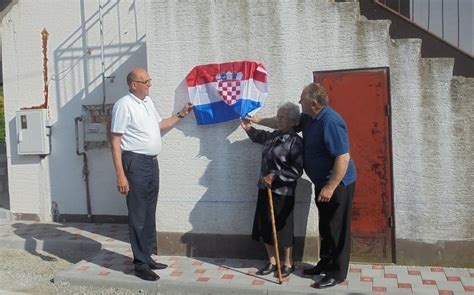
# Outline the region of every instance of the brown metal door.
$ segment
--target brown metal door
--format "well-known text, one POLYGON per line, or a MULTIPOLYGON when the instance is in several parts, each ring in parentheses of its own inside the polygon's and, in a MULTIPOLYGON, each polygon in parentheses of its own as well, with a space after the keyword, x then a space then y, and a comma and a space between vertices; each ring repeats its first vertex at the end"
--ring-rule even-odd
POLYGON ((353 204, 352 231, 352 260, 357 261, 386 262, 394 262, 394 254, 393 240, 394 236, 393 219, 392 176, 389 91, 389 75, 388 68, 379 68, 375 69, 366 69, 335 71, 314 72, 314 80, 324 85, 328 93, 330 104, 344 119, 348 127, 349 137, 351 148, 351 155, 356 165, 357 173, 356 189, 353 204))

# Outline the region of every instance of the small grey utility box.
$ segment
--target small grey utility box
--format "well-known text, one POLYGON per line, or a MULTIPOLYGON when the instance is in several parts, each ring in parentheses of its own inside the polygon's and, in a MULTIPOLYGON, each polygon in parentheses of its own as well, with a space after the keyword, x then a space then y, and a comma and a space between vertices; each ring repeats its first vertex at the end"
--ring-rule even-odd
POLYGON ((17 141, 18 155, 46 155, 50 153, 50 131, 48 119, 48 109, 29 109, 27 110, 20 110, 16 112, 17 141))

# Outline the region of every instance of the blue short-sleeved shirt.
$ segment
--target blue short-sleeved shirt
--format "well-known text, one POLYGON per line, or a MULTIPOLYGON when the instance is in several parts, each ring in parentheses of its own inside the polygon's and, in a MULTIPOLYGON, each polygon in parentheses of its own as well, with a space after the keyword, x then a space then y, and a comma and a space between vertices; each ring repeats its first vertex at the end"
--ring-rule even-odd
MULTIPOLYGON (((302 114, 299 129, 303 130, 304 150, 304 170, 316 187, 323 187, 331 177, 335 159, 338 156, 350 152, 349 142, 346 124, 339 114, 329 107, 324 107, 322 111, 314 118, 306 114, 302 114)), ((356 178, 356 171, 354 163, 352 159, 350 159, 347 171, 342 181, 345 186, 355 182, 356 178)))

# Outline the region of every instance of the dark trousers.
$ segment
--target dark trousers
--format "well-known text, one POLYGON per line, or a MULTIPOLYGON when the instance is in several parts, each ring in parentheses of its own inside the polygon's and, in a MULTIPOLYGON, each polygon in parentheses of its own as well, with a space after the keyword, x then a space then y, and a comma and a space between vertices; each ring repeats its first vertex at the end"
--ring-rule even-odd
POLYGON ((149 267, 152 252, 156 243, 156 230, 155 217, 157 201, 159 189, 159 168, 156 156, 151 156, 125 151, 122 154, 122 161, 126 177, 129 183, 129 191, 126 198, 128 213, 129 230, 130 242, 134 258, 133 262, 136 270, 141 270, 149 267))
MULTIPOLYGON (((335 279, 341 281, 346 279, 349 265, 351 246, 351 228, 352 206, 352 201, 355 188, 355 182, 347 186, 339 184, 329 202, 316 202, 319 212, 319 228, 321 243, 319 266, 326 270, 326 275, 335 279)), ((321 188, 315 188, 315 197, 319 195, 321 188)))

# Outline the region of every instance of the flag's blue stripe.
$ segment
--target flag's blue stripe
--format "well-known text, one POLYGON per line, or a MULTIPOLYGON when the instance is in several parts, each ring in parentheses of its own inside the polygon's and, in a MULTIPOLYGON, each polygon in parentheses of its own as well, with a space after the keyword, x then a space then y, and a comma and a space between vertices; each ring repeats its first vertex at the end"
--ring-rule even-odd
POLYGON ((208 104, 198 105, 193 106, 194 112, 198 125, 214 124, 231 120, 236 119, 240 117, 244 118, 248 113, 257 108, 261 107, 261 103, 257 101, 241 98, 234 105, 230 106, 223 101, 208 104))

